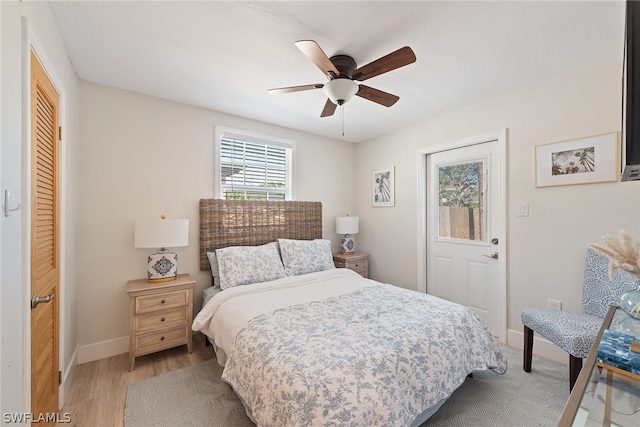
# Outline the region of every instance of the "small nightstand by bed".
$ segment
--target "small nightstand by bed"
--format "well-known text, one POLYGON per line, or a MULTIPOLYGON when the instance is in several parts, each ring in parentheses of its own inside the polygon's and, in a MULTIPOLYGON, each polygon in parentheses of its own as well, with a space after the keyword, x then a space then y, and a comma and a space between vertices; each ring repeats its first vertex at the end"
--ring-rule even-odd
POLYGON ((369 255, 365 253, 353 252, 355 253, 337 253, 333 254, 334 265, 338 268, 347 268, 352 270, 356 272, 365 278, 368 278, 368 261, 369 255))
POLYGON ((190 354, 192 350, 192 336, 191 323, 193 318, 192 313, 192 295, 195 282, 189 274, 180 274, 175 281, 156 283, 150 283, 145 279, 132 280, 128 281, 127 292, 130 298, 130 348, 129 352, 130 366, 129 371, 133 371, 136 357, 186 344, 190 354))

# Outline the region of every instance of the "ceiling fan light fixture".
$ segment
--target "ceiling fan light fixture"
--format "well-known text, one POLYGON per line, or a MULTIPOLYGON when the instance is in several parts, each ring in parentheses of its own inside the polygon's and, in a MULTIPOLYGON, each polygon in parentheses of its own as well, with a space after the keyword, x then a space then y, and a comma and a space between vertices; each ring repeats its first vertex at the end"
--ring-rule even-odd
POLYGON ((324 91, 328 98, 336 105, 341 105, 349 101, 359 90, 359 85, 355 82, 346 78, 338 78, 331 80, 324 85, 324 91))

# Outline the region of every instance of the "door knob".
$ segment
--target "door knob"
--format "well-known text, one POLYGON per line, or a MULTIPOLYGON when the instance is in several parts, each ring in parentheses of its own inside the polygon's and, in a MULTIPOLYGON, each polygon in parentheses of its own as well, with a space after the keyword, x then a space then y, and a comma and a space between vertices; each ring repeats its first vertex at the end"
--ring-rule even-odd
POLYGON ((484 255, 482 256, 488 257, 494 259, 498 259, 499 257, 498 252, 493 252, 489 255, 484 255))
POLYGON ((47 303, 51 301, 53 299, 54 295, 53 293, 45 297, 40 297, 37 293, 35 294, 34 294, 31 300, 31 309, 34 309, 38 304, 43 303, 47 303))

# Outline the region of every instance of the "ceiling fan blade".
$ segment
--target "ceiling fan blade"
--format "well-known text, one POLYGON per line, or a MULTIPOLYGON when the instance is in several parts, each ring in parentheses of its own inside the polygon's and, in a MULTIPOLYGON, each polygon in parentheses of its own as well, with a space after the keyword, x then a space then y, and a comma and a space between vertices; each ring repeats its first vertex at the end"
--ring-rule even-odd
POLYGON ((334 77, 338 76, 340 73, 329 58, 315 41, 311 40, 301 40, 295 42, 295 45, 328 77, 332 72, 334 77))
POLYGON ((330 99, 327 99, 326 103, 322 111, 321 116, 322 117, 327 117, 333 115, 336 109, 337 105, 333 103, 330 99))
POLYGON ((355 70, 352 75, 354 80, 363 81, 376 76, 410 64, 416 61, 416 56, 410 47, 406 46, 376 60, 355 70))
POLYGON ((360 91, 356 95, 379 104, 384 106, 389 107, 395 104, 399 99, 399 97, 395 95, 364 85, 360 84, 360 91))
POLYGON ((274 94, 280 94, 293 92, 310 90, 323 88, 324 84, 311 84, 309 85, 305 85, 279 88, 269 89, 267 93, 274 94))

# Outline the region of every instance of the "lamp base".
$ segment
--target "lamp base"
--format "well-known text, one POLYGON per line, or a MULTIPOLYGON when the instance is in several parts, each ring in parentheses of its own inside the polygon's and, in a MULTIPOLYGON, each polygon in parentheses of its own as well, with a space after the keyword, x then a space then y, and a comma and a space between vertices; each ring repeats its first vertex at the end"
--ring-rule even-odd
POLYGON ((148 256, 148 266, 147 268, 148 282, 155 283, 176 280, 177 276, 177 254, 173 252, 163 251, 159 251, 148 256))
POLYGON ((340 246, 340 252, 344 254, 349 254, 354 252, 355 248, 355 244, 354 240, 351 235, 347 234, 342 238, 341 237, 340 246))

